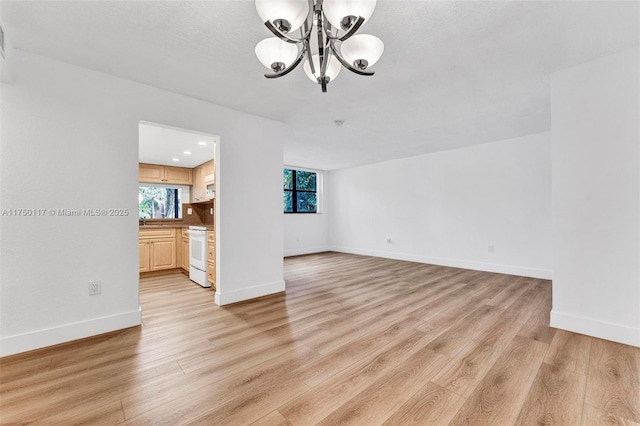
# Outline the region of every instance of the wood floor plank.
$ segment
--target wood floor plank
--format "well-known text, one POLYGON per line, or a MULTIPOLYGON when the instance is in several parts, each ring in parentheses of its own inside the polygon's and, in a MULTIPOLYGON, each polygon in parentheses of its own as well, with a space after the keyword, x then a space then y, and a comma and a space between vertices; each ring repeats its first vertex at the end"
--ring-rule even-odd
POLYGON ((548 348, 547 344, 516 336, 500 358, 496 362, 487 375, 471 395, 451 422, 452 425, 474 424, 501 425, 514 424, 519 414, 522 405, 534 380, 548 348))
POLYGON ((414 332, 413 328, 418 321, 412 318, 407 318, 392 324, 386 328, 366 335, 342 346, 332 352, 326 354, 315 362, 310 363, 303 369, 299 373, 302 379, 310 386, 314 386, 323 382, 339 373, 343 370, 362 359, 362 357, 374 351, 379 351, 390 344, 395 342, 398 336, 414 332))
POLYGON ((416 392, 428 382, 447 362, 449 358, 430 349, 426 346, 403 361, 402 365, 377 380, 354 397, 334 411, 317 425, 324 426, 342 425, 346 424, 367 426, 383 421, 389 417, 399 408, 416 392))
POLYGON ((276 410, 275 410, 263 417, 252 423, 251 422, 251 426, 291 426, 290 422, 276 410))
MULTIPOLYGON (((175 361, 171 361, 149 368, 138 370, 132 365, 119 366, 120 370, 109 367, 91 372, 75 373, 45 377, 36 383, 31 382, 18 389, 4 390, 1 397, 2 405, 2 419, 15 419, 24 417, 35 418, 45 418, 58 411, 64 412, 70 407, 76 407, 89 406, 96 401, 106 404, 117 402, 119 407, 121 398, 131 393, 138 393, 138 383, 143 383, 147 386, 160 383, 164 380, 185 376, 175 361)), ((69 367, 64 370, 69 373, 69 367)))
POLYGON ((528 286, 526 290, 503 312, 503 319, 506 321, 511 321, 519 323, 522 325, 526 324, 530 317, 538 311, 544 301, 546 288, 548 283, 540 282, 536 284, 528 286))
POLYGON ((249 424, 263 416, 263 413, 274 409, 278 406, 298 395, 307 391, 309 387, 301 381, 294 377, 284 375, 278 380, 273 380, 268 383, 260 387, 254 387, 250 392, 227 403, 215 410, 211 410, 194 420, 189 422, 190 425, 200 425, 204 426, 215 425, 240 425, 249 424))
POLYGON ((521 425, 541 424, 548 425, 579 425, 581 421, 586 384, 586 375, 577 372, 560 366, 543 363, 534 382, 517 419, 516 424, 521 425))
POLYGON ((507 283, 501 291, 490 299, 487 303, 489 305, 495 306, 499 308, 503 311, 507 309, 517 298, 528 289, 527 280, 521 277, 507 283))
POLYGON ((592 424, 637 424, 640 349, 549 328, 550 281, 350 254, 328 252, 284 259, 287 292, 223 307, 215 306, 212 292, 193 283, 182 273, 143 278, 139 283, 143 325, 0 359, 0 424, 50 425, 199 424, 313 425, 320 422, 377 425, 431 425, 464 423, 501 425, 543 423, 592 424), (581 385, 585 401, 579 404, 581 385))
POLYGON ((467 344, 443 369, 432 381, 466 398, 469 397, 516 335, 520 324, 509 321, 504 321, 500 317, 483 333, 467 344))
POLYGON ((544 286, 544 297, 538 309, 531 315, 526 323, 522 327, 518 334, 528 338, 546 343, 550 343, 556 331, 555 328, 550 327, 550 313, 552 306, 552 299, 551 286, 544 286))
POLYGON ((256 356, 262 362, 242 369, 229 377, 227 372, 218 368, 195 372, 156 386, 141 389, 138 393, 130 395, 122 399, 123 406, 126 418, 130 419, 138 417, 150 420, 166 419, 176 415, 174 403, 183 404, 192 408, 188 413, 181 413, 180 416, 194 416, 195 411, 201 415, 247 392, 259 384, 278 377, 278 373, 286 376, 295 366, 302 365, 317 358, 317 353, 305 347, 297 347, 276 357, 265 359, 260 355, 256 356), (208 396, 203 401, 201 395, 208 396))
POLYGON ((640 423, 640 349, 625 345, 594 338, 592 343, 585 403, 590 405, 612 416, 640 423))
POLYGON ((64 406, 51 407, 44 415, 35 420, 35 424, 58 425, 69 424, 78 425, 107 426, 120 424, 125 420, 122 405, 118 400, 97 406, 93 409, 84 404, 67 404, 64 406))
POLYGON ((456 324, 441 334, 428 345, 430 349, 444 354, 450 357, 454 357, 459 352, 473 339, 485 331, 492 325, 498 317, 500 312, 497 308, 489 305, 482 305, 465 316, 456 324))
POLYGON ((398 363, 402 363, 420 343, 424 336, 421 332, 417 331, 405 336, 401 336, 399 342, 381 353, 376 353, 365 358, 360 362, 341 373, 337 379, 324 382, 314 387, 312 392, 307 392, 277 409, 293 424, 298 425, 315 424, 337 409, 347 400, 353 397, 395 367, 398 363))
POLYGON ((409 425, 421 426, 426 425, 447 425, 465 401, 464 398, 432 382, 428 382, 403 405, 388 419, 384 422, 384 426, 409 425))
POLYGON ((318 354, 306 349, 264 362, 225 379, 212 383, 208 379, 200 377, 192 377, 181 385, 173 388, 173 392, 158 399, 140 398, 133 400, 123 400, 123 407, 128 420, 122 424, 188 423, 206 416, 218 417, 222 411, 227 416, 237 416, 243 419, 242 423, 249 423, 258 419, 265 413, 274 410, 285 401, 297 394, 303 393, 310 388, 291 374, 298 367, 303 365, 307 359, 314 359, 318 354), (265 409, 261 414, 253 409, 254 403, 265 409), (265 400, 274 407, 267 409, 268 405, 264 405, 265 400), (287 397, 281 402, 282 393, 286 393, 287 397), (276 398, 275 403, 270 398, 276 398))
MULTIPOLYGON (((49 371, 52 357, 49 356, 45 357, 40 357, 33 359, 25 359, 25 361, 20 363, 12 363, 8 360, 2 363, 3 369, 1 377, 3 388, 13 382, 22 380, 23 379, 28 379, 37 375, 43 374, 49 371)), ((15 359, 17 358, 13 357, 11 358, 15 359)))
POLYGON ((546 363, 563 367, 577 372, 586 375, 588 371, 590 357, 592 338, 587 336, 562 330, 557 330, 552 340, 548 351, 545 358, 546 363))
POLYGON ((637 423, 622 417, 618 417, 604 411, 598 409, 587 404, 584 403, 581 426, 640 426, 640 423, 637 423))

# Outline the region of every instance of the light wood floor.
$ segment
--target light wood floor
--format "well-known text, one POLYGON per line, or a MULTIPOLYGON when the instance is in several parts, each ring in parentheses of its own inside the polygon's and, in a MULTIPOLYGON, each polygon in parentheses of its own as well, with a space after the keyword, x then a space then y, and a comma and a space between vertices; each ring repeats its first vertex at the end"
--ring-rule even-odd
POLYGON ((548 327, 552 285, 548 281, 344 254, 328 253, 285 260, 286 293, 224 308, 214 306, 212 293, 177 275, 144 279, 140 284, 144 326, 0 360, 2 424, 115 424, 332 425, 549 424, 564 425, 639 424, 640 420, 640 349, 548 327))

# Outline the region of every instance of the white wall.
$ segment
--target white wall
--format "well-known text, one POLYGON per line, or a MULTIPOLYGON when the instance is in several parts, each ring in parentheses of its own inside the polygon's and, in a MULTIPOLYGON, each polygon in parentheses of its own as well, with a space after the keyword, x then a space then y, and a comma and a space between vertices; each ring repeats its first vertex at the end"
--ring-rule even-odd
POLYGON ((283 148, 281 123, 249 115, 147 86, 54 61, 36 55, 15 51, 12 83, 2 85, 1 197, 0 208, 127 208, 133 213, 128 217, 2 217, 0 292, 1 320, 0 354, 6 355, 139 324, 138 295, 137 192, 138 122, 144 120, 219 135, 217 178, 218 302, 223 304, 284 290, 282 259, 283 242, 281 189, 283 148), (102 295, 88 297, 88 280, 102 280, 102 295))
MULTIPOLYGON (((0 57, 0 83, 4 83, 8 73, 4 70, 8 62, 1 54, 0 57)), ((2 90, 3 84, 0 84, 0 118, 2 115, 2 90)), ((2 262, 2 246, 0 243, 0 276, 1 278, 2 262)), ((0 25, 3 25, 2 11, 2 7, 0 7, 0 25)), ((9 47, 7 43, 8 41, 5 33, 5 54, 6 56, 6 51, 9 47)), ((0 209, 2 205, 1 201, 2 197, 2 185, 0 184, 0 209)), ((0 120, 0 142, 1 144, 2 126, 2 120, 0 120)), ((0 166, 2 163, 2 151, 0 148, 0 166)), ((0 320, 2 317, 2 305, 0 302, 0 320)), ((2 228, 0 225, 0 241, 2 241, 2 228)), ((0 221, 2 220, 1 209, 0 210, 0 221)), ((0 181, 1 183, 1 175, 0 177, 0 181)), ((1 347, 0 349, 0 355, 1 353, 1 347)), ((1 298, 1 292, 0 295, 1 298)))
POLYGON ((283 219, 284 225, 284 257, 291 256, 322 252, 330 250, 329 243, 329 216, 326 212, 321 214, 285 214, 283 219))
MULTIPOLYGON (((284 242, 284 257, 329 251, 329 243, 329 213, 330 209, 328 192, 329 180, 329 173, 321 171, 305 169, 317 172, 320 178, 318 183, 319 195, 319 214, 283 214, 284 242)), ((299 168, 291 166, 285 166, 287 167, 299 169, 299 168)))
POLYGON ((330 239, 333 249, 337 251, 535 277, 551 278, 551 169, 550 134, 544 133, 524 137, 337 171, 330 173, 331 224, 330 239))
POLYGON ((554 272, 552 326, 640 347, 640 161, 639 52, 636 48, 559 72, 552 77, 553 215, 554 272))

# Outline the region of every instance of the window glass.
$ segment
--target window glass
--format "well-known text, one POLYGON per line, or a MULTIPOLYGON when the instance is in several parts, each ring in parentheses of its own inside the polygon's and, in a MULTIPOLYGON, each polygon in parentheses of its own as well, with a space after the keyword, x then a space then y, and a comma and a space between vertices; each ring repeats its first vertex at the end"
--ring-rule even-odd
POLYGON ((312 191, 316 192, 316 173, 301 171, 296 171, 296 189, 299 190, 312 191))
POLYGON ((151 187, 139 186, 139 218, 150 219, 181 218, 181 189, 177 188, 151 187))
POLYGON ((284 213, 317 213, 317 173, 292 169, 284 169, 283 174, 283 189, 284 213))
POLYGON ((297 197, 297 211, 306 213, 310 212, 315 213, 317 209, 317 198, 315 192, 298 192, 297 197))
POLYGON ((283 179, 284 189, 291 190, 293 190, 293 170, 289 169, 284 169, 283 174, 283 179))
POLYGON ((290 191, 285 191, 284 194, 284 212, 288 213, 293 212, 293 196, 292 198, 293 193, 290 191))

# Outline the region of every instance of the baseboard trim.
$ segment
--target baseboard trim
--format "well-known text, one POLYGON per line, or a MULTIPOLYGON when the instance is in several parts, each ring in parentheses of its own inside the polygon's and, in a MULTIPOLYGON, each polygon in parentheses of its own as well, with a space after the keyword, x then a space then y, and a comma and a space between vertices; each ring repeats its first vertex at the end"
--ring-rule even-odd
POLYGON ((585 317, 552 310, 550 317, 550 325, 553 327, 590 336, 638 347, 640 347, 640 328, 635 328, 620 324, 597 320, 592 318, 585 317))
POLYGON ((215 294, 215 303, 220 306, 231 304, 264 296, 285 291, 285 280, 280 280, 274 282, 257 285, 227 292, 221 292, 219 288, 217 290, 215 294))
POLYGON ((422 263, 459 268, 482 271, 514 275, 542 279, 552 279, 552 272, 548 270, 524 267, 463 260, 415 255, 410 254, 344 247, 332 247, 331 251, 354 254, 378 257, 422 263))
POLYGON ((284 253, 284 257, 303 255, 316 253, 320 253, 330 251, 330 247, 313 247, 311 248, 307 248, 295 249, 285 250, 284 253))
POLYGON ((122 329, 140 325, 141 323, 141 309, 123 313, 60 326, 16 335, 4 337, 0 338, 0 357, 3 357, 72 341, 122 329))

